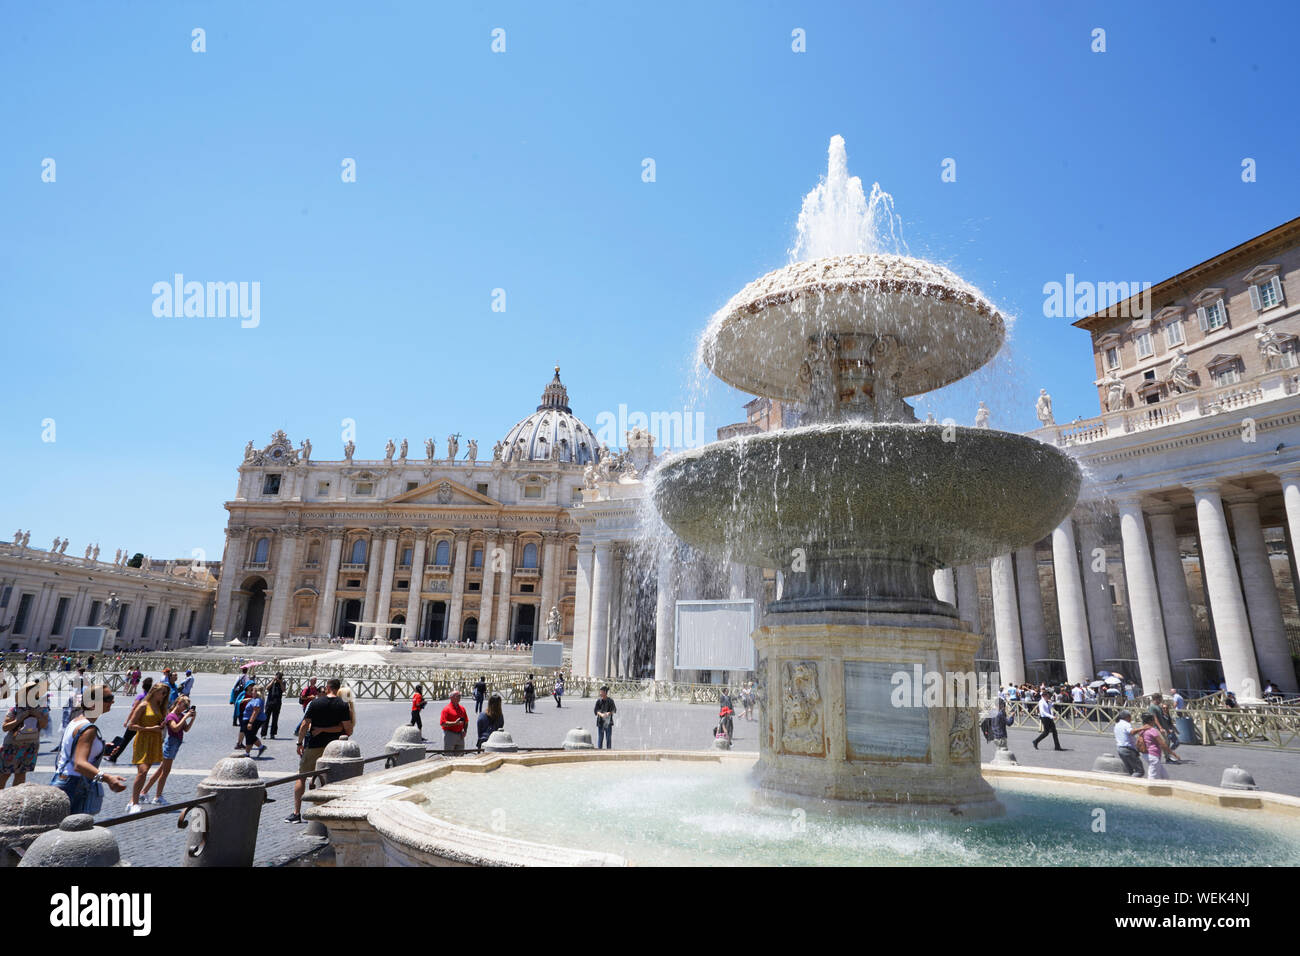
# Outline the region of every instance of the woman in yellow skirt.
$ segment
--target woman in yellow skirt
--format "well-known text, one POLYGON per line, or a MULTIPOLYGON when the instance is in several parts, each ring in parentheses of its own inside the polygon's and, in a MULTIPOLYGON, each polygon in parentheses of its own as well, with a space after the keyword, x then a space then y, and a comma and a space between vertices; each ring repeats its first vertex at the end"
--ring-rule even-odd
POLYGON ((141 795, 150 770, 153 765, 161 763, 162 759, 164 720, 169 692, 167 685, 161 682, 154 685, 144 699, 136 705, 128 720, 128 728, 135 731, 132 762, 137 767, 137 774, 132 786, 132 797, 127 809, 128 814, 139 812, 141 795))

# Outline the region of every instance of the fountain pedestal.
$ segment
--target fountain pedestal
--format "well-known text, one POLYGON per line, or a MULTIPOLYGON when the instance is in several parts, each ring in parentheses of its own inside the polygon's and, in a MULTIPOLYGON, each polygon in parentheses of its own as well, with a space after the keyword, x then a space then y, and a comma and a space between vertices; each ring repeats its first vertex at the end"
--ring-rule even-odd
POLYGON ((1005 811, 980 773, 974 659, 980 638, 946 615, 896 614, 865 615, 860 613, 772 614, 754 633, 764 708, 764 723, 755 778, 764 799, 795 806, 808 806, 809 799, 830 812, 894 812, 909 818, 1000 816, 1005 811))

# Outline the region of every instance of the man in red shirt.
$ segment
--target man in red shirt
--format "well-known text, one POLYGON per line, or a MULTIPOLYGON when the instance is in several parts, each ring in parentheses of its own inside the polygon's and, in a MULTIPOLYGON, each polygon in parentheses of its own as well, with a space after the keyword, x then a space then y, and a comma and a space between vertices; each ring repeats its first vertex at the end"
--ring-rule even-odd
POLYGON ((461 695, 459 691, 452 691, 448 705, 441 711, 440 724, 444 734, 444 742, 443 749, 449 751, 465 750, 465 737, 468 725, 467 713, 460 703, 461 695))

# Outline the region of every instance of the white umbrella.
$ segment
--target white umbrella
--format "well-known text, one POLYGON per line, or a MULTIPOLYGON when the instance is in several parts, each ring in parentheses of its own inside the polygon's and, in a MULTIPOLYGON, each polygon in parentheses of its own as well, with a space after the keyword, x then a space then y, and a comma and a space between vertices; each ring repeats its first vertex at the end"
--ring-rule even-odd
POLYGON ((1105 680, 1098 680, 1091 682, 1088 686, 1095 689, 1105 684, 1105 680))
POLYGON ((1113 686, 1122 684, 1122 680, 1116 676, 1110 676, 1104 679, 1104 683, 1108 685, 1113 686))

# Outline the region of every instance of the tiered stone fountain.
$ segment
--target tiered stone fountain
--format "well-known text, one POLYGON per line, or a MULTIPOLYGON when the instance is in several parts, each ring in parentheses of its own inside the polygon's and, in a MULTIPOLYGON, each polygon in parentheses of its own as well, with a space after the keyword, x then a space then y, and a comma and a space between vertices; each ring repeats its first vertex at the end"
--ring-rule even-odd
POLYGON ((912 693, 897 707, 895 674, 973 675, 979 636, 966 630, 952 606, 935 598, 933 572, 1017 549, 1047 535, 1070 512, 1079 490, 1080 472, 1070 457, 1031 438, 985 429, 919 423, 905 399, 958 380, 992 359, 1005 340, 1004 318, 984 297, 944 267, 899 255, 861 254, 814 259, 775 270, 745 287, 716 315, 701 343, 702 358, 719 378, 746 392, 796 404, 804 416, 800 427, 725 440, 671 458, 658 470, 653 501, 669 527, 689 544, 745 564, 781 569, 785 588, 754 635, 765 721, 755 775, 761 792, 771 797, 823 798, 831 809, 897 809, 910 816, 958 813, 975 817, 1003 812, 980 772, 975 700, 957 700, 953 678, 946 679, 943 706, 917 706, 912 693))

